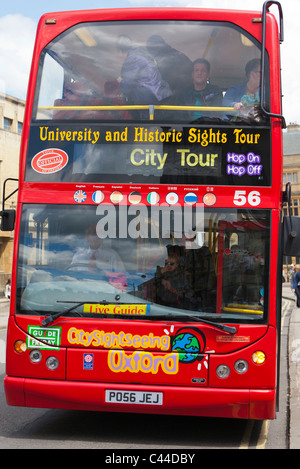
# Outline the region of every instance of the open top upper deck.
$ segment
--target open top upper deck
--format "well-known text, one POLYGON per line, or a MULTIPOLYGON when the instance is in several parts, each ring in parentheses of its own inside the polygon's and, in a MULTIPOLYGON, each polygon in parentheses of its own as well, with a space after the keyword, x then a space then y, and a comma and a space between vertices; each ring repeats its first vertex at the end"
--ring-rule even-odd
MULTIPOLYGON (((168 9, 135 9, 131 10, 112 10, 49 14, 43 17, 40 22, 28 99, 28 108, 31 102, 30 129, 25 180, 38 182, 80 182, 174 184, 191 184, 271 186, 271 144, 270 119, 260 110, 261 88, 261 14, 254 12, 234 12, 210 10, 168 9)), ((280 97, 275 91, 278 86, 278 53, 265 54, 264 95, 266 109, 278 113, 280 97)), ((275 19, 268 15, 269 22, 268 37, 278 38, 275 19)))

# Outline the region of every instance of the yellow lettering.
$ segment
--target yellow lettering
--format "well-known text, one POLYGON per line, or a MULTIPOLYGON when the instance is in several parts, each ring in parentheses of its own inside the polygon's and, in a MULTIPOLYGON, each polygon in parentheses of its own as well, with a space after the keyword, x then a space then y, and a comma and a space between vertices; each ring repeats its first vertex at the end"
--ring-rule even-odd
POLYGON ((212 167, 215 166, 215 159, 219 156, 218 154, 214 154, 206 153, 205 155, 201 153, 200 154, 192 153, 188 153, 191 151, 188 149, 177 149, 177 153, 179 153, 180 154, 181 162, 180 161, 181 166, 185 166, 194 167, 198 165, 202 167, 208 166, 212 167))
POLYGON ((160 336, 155 336, 151 333, 141 336, 137 334, 133 335, 128 333, 126 334, 122 331, 118 333, 112 332, 107 332, 98 330, 94 330, 90 332, 73 327, 68 330, 67 337, 69 344, 75 344, 82 345, 86 347, 91 346, 101 346, 105 348, 117 347, 141 348, 160 349, 166 351, 170 349, 170 337, 166 335, 160 336))
POLYGON ((106 131, 106 141, 112 141, 112 132, 110 131, 106 131))
POLYGON ((131 152, 130 160, 133 165, 139 166, 145 163, 145 160, 143 159, 139 159, 141 160, 137 161, 135 159, 136 154, 141 155, 145 154, 144 153, 142 149, 136 149, 131 152))
POLYGON ((211 159, 211 166, 215 166, 215 161, 213 161, 217 158, 218 158, 219 155, 217 154, 212 154, 210 155, 211 159))
POLYGON ((49 127, 40 127, 40 140, 44 141, 47 140, 48 128, 49 127))
POLYGON ((110 350, 108 354, 108 366, 111 371, 115 373, 123 372, 136 373, 140 372, 145 373, 157 374, 160 368, 165 374, 174 374, 178 373, 179 357, 179 353, 173 353, 162 355, 154 355, 149 352, 144 352, 136 351, 132 353, 127 353, 122 350, 110 350))
POLYGON ((233 143, 240 144, 246 144, 244 143, 251 144, 258 144, 258 141, 260 137, 260 134, 245 133, 244 134, 243 129, 235 129, 233 132, 235 136, 235 142, 233 143))

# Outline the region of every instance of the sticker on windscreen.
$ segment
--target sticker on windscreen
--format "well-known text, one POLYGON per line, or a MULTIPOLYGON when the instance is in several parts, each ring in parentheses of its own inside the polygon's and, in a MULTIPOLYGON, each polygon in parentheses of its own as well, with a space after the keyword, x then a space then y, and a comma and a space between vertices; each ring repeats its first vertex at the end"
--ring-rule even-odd
POLYGON ((64 151, 60 149, 53 148, 51 149, 47 149, 40 152, 35 155, 32 160, 31 163, 32 168, 37 172, 41 174, 51 174, 59 171, 63 169, 67 165, 68 161, 68 155, 64 151))

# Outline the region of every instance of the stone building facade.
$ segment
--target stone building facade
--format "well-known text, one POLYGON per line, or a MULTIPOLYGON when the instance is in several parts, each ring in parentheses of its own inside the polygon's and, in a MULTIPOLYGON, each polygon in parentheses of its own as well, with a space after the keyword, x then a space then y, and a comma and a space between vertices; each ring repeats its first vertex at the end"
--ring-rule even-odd
MULTIPOLYGON (((291 182, 291 209, 292 215, 300 216, 300 125, 294 124, 290 124, 283 133, 283 188, 284 190, 287 182, 291 182)), ((284 268, 284 272, 287 278, 291 264, 300 264, 300 258, 284 256, 283 260, 284 268)), ((287 209, 284 207, 284 213, 287 214, 287 209)))
POLYGON ((283 186, 285 187, 286 183, 290 181, 292 188, 292 214, 300 217, 300 126, 295 124, 291 124, 287 127, 287 131, 283 133, 283 153, 284 157, 283 164, 283 186))
MULTIPOLYGON (((4 181, 8 178, 18 179, 19 173, 19 154, 23 122, 24 116, 25 102, 16 98, 0 93, 0 201, 2 210, 3 193, 2 193, 4 181)), ((11 275, 13 244, 13 232, 6 232, 0 231, 0 297, 4 295, 5 285, 7 280, 11 275)), ((11 209, 16 207, 17 197, 17 193, 5 202, 5 208, 11 209)), ((6 196, 18 187, 18 183, 14 181, 9 181, 6 185, 6 196)))

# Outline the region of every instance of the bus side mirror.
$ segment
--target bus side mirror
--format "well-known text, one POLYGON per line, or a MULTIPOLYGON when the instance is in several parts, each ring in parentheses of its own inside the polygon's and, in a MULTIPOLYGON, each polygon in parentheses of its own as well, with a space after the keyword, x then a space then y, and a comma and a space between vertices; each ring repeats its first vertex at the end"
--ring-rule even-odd
POLYGON ((300 217, 292 216, 284 216, 283 221, 283 255, 287 256, 291 256, 300 257, 300 217))
POLYGON ((1 230, 4 231, 12 231, 14 230, 15 220, 15 214, 16 214, 15 210, 5 210, 0 212, 1 218, 2 216, 1 223, 1 230))
POLYGON ((9 181, 13 181, 17 182, 18 180, 19 179, 11 178, 7 178, 4 182, 3 186, 2 205, 2 211, 0 211, 1 220, 0 229, 3 231, 12 231, 14 230, 16 211, 12 209, 5 209, 5 202, 11 197, 18 191, 18 188, 17 188, 11 192, 7 197, 6 194, 6 185, 9 181))

